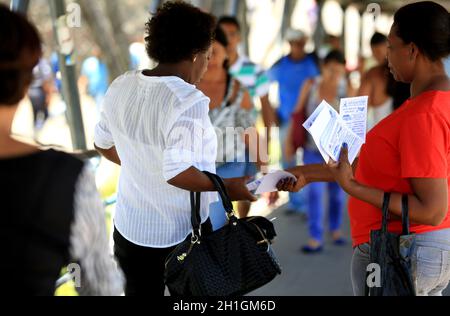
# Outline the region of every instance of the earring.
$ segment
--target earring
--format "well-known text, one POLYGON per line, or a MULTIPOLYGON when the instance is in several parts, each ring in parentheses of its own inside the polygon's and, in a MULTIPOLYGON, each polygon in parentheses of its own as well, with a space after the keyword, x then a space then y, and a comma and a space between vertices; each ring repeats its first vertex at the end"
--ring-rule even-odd
POLYGON ((194 64, 196 62, 197 58, 197 56, 195 56, 193 62, 194 64))

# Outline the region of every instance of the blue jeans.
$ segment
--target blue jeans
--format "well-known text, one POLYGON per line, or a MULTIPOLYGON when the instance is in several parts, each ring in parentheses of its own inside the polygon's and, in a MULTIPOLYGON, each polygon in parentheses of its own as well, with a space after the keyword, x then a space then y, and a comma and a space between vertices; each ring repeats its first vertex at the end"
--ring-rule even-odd
MULTIPOLYGON (((234 162, 230 163, 226 163, 217 168, 216 174, 225 179, 232 178, 243 177, 245 173, 246 167, 246 163, 240 162, 234 162)), ((223 227, 227 222, 227 218, 225 212, 225 210, 223 206, 222 201, 219 196, 219 201, 211 204, 210 207, 210 217, 214 231, 223 227)))
MULTIPOLYGON (((324 199, 326 191, 328 189, 328 203, 329 225, 329 229, 332 233, 340 229, 343 220, 344 192, 337 183, 311 183, 306 188, 307 196, 309 233, 311 238, 322 243, 324 230, 323 225, 325 212, 324 199)), ((323 162, 323 158, 319 152, 309 150, 305 150, 304 155, 305 164, 315 164, 323 162)))
MULTIPOLYGON (((282 166, 284 170, 295 167, 298 165, 296 157, 289 160, 284 156, 284 146, 287 135, 289 124, 289 122, 280 124, 279 135, 282 152, 282 166)), ((305 213, 305 200, 306 200, 304 192, 302 191, 295 193, 289 193, 289 198, 288 209, 294 211, 298 213, 305 213)))
MULTIPOLYGON (((418 296, 442 296, 443 291, 448 287, 450 280, 450 229, 437 231, 416 235, 416 247, 412 256, 413 278, 418 296)), ((354 296, 364 296, 367 276, 367 268, 370 263, 370 245, 367 243, 358 246, 354 250, 351 266, 351 274, 354 296)))

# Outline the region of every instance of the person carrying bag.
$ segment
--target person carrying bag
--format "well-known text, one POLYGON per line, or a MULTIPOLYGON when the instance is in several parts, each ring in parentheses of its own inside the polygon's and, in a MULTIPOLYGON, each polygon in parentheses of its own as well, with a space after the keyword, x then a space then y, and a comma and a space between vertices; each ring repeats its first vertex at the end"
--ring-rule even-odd
POLYGON ((390 193, 385 193, 383 205, 383 217, 381 230, 371 231, 370 262, 379 266, 381 274, 380 283, 380 287, 366 287, 366 296, 416 296, 415 286, 413 281, 412 264, 412 256, 414 252, 416 243, 416 236, 410 232, 408 198, 407 194, 402 196, 402 219, 403 233, 400 235, 388 232, 390 193))
POLYGON ((199 214, 201 193, 191 192, 191 219, 193 231, 191 236, 179 245, 168 257, 166 261, 165 282, 172 296, 242 296, 259 288, 272 281, 282 271, 271 246, 276 234, 273 224, 264 217, 254 217, 238 219, 235 215, 231 201, 228 195, 222 179, 218 176, 204 171, 214 184, 221 198, 229 220, 228 225, 207 235, 202 234, 199 214))

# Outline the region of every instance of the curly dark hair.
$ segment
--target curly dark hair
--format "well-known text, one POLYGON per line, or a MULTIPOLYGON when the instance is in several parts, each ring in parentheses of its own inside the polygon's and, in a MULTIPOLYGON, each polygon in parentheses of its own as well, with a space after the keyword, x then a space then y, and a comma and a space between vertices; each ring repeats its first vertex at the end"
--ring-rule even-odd
POLYGON ((210 46, 214 38, 214 31, 216 23, 215 17, 183 1, 169 1, 164 4, 146 24, 146 29, 147 37, 145 37, 147 53, 151 59, 159 63, 175 63, 191 59, 195 54, 206 51, 210 46))
POLYGON ((10 106, 15 105, 21 101, 25 95, 27 87, 31 84, 33 77, 32 71, 42 54, 40 37, 35 27, 22 15, 11 11, 6 7, 0 4, 0 28, 3 30, 0 34, 0 104, 10 106))

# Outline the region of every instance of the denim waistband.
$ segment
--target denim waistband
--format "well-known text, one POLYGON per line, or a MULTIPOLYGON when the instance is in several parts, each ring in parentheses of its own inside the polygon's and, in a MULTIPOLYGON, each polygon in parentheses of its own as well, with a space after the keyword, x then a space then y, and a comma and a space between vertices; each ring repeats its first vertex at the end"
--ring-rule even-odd
POLYGON ((445 230, 434 231, 416 235, 416 242, 417 246, 430 247, 439 248, 446 251, 450 251, 450 229, 443 229, 445 230))

